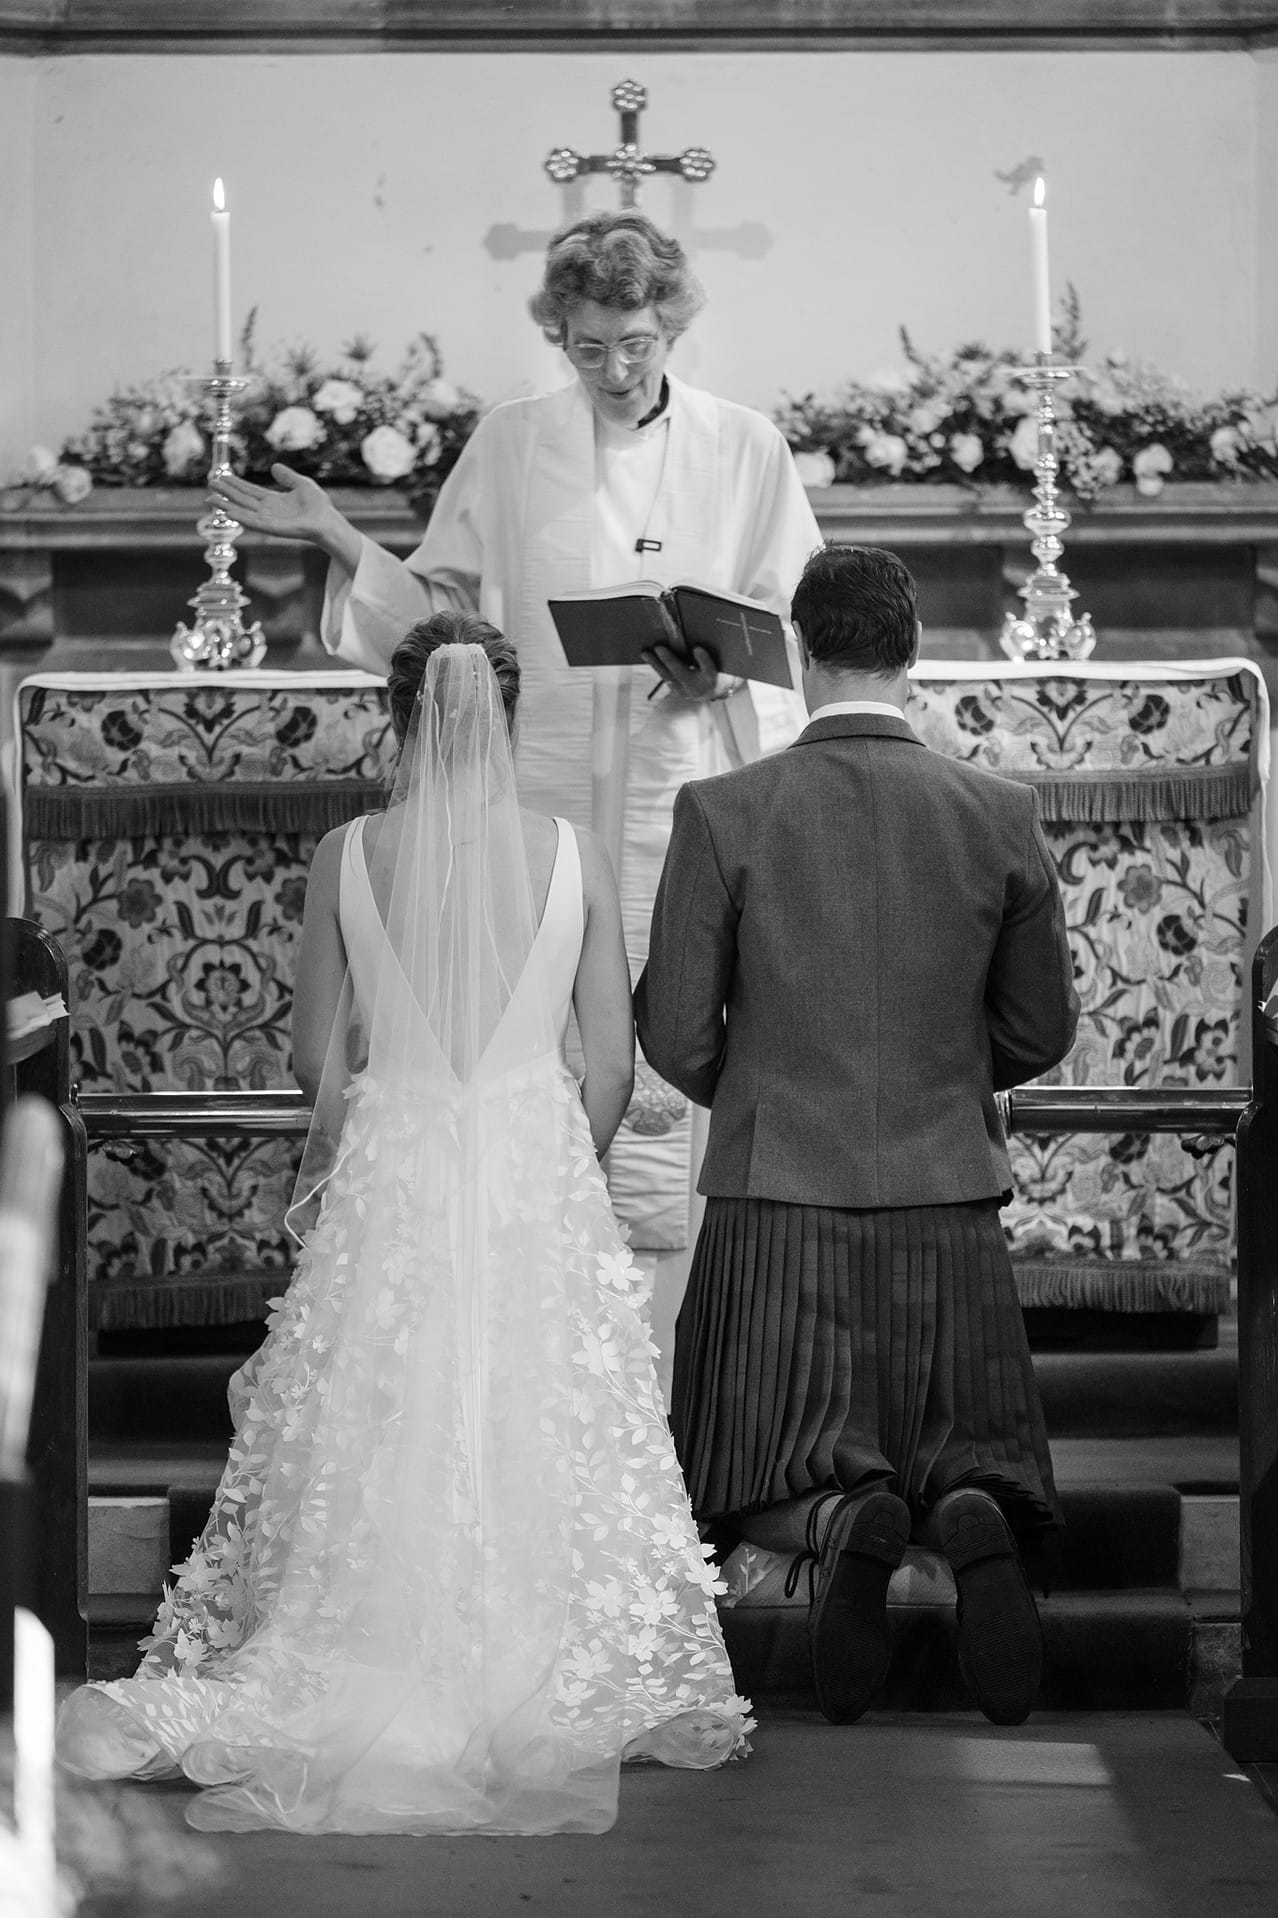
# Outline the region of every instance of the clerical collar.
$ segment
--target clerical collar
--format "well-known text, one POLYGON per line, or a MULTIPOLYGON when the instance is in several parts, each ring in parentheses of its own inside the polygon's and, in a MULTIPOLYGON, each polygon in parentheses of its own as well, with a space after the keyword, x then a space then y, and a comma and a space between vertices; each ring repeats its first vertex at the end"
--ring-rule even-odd
POLYGON ((657 422, 661 417, 668 405, 670 392, 668 380, 663 376, 658 401, 648 413, 635 423, 633 430, 638 431, 657 422))
POLYGON ((809 713, 808 725, 822 719, 846 715, 874 715, 902 720, 906 717, 900 706, 885 702, 853 700, 830 702, 809 713))

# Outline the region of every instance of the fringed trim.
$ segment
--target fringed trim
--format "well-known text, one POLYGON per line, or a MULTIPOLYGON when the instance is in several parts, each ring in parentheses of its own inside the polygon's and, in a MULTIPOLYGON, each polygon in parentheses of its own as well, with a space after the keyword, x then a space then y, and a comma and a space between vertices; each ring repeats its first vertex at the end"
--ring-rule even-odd
POLYGON ((1222 1268, 1156 1262, 1019 1260, 1013 1257, 1013 1272, 1022 1307, 1061 1307, 1141 1313, 1167 1312, 1222 1313, 1230 1307, 1230 1275, 1222 1268))
POLYGON ((94 786, 71 789, 28 787, 23 800, 26 840, 78 841, 160 837, 175 834, 233 832, 323 833, 385 803, 387 789, 377 781, 306 779, 293 781, 231 782, 216 785, 94 786))
POLYGON ((255 1274, 231 1273, 218 1277, 207 1273, 191 1277, 91 1281, 87 1288, 89 1326, 96 1331, 232 1324, 264 1317, 267 1300, 285 1293, 291 1274, 286 1269, 255 1274))
POLYGON ((1119 775, 1106 771, 1079 770, 1068 774, 1042 773, 1017 769, 1000 769, 1004 776, 1033 787, 1039 793, 1041 817, 1047 821, 1086 823, 1233 818, 1246 816, 1251 806, 1254 786, 1251 768, 1246 762, 1222 766, 1156 768, 1119 775))

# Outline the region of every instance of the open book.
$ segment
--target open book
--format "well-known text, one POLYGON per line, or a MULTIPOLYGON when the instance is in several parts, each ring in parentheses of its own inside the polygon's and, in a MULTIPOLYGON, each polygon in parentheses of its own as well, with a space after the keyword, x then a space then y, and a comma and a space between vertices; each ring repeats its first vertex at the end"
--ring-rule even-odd
POLYGON ((783 623, 775 613, 747 597, 689 582, 666 588, 651 580, 635 580, 620 586, 561 596, 547 602, 569 664, 575 667, 642 665, 644 652, 661 644, 691 662, 696 645, 708 651, 721 672, 791 689, 793 684, 783 623))

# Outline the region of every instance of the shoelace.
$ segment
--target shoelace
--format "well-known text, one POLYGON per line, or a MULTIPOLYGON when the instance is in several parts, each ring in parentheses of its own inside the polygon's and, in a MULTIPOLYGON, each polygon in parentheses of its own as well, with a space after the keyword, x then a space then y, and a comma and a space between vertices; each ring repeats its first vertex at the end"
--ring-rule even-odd
POLYGON ((832 1501, 841 1501, 845 1495, 842 1491, 827 1491, 816 1499, 809 1511, 806 1524, 805 1547, 792 1560, 783 1589, 786 1600, 792 1598, 805 1568, 808 1576, 808 1603, 812 1604, 815 1594, 815 1582, 821 1554, 817 1526, 820 1515, 832 1501))

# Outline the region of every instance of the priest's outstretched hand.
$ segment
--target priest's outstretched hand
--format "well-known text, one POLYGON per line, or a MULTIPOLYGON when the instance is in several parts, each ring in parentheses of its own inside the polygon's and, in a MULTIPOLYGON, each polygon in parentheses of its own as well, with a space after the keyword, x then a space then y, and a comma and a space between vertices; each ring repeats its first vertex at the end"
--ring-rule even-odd
POLYGON ((286 539, 300 540, 315 545, 353 572, 359 560, 360 536, 356 528, 347 520, 315 481, 278 462, 270 470, 276 486, 267 488, 228 472, 210 480, 210 498, 230 512, 248 530, 286 539))

